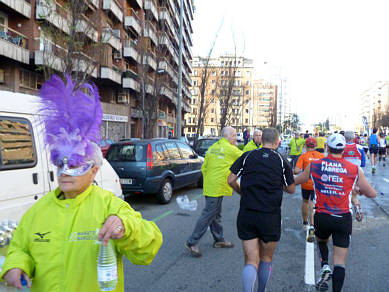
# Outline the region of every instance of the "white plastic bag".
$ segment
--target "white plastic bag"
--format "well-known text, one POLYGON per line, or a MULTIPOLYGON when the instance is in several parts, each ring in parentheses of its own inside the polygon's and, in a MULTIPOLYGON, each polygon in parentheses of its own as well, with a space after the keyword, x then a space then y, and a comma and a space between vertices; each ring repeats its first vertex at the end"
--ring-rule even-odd
POLYGON ((197 201, 195 200, 190 201, 186 194, 185 196, 178 196, 176 199, 178 206, 182 209, 188 211, 195 211, 197 208, 197 201))

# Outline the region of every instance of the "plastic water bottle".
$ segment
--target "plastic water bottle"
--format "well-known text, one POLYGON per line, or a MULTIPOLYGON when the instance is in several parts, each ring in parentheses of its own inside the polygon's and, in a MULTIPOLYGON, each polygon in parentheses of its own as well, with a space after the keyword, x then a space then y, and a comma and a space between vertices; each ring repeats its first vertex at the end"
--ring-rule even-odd
POLYGON ((197 208, 197 201, 195 200, 190 201, 186 194, 185 196, 178 196, 176 199, 178 205, 181 209, 189 211, 195 211, 197 208))
POLYGON ((102 242, 98 253, 97 264, 97 270, 98 280, 100 287, 101 291, 112 291, 116 288, 118 279, 117 278, 117 260, 115 252, 110 240, 105 247, 102 242))

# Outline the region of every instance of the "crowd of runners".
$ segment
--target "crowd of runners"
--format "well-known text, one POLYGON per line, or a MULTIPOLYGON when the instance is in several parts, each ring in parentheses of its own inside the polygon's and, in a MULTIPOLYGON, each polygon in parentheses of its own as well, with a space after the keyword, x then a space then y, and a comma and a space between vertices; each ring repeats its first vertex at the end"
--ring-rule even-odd
POLYGON ((370 159, 373 175, 376 170, 376 161, 385 165, 389 137, 374 129, 372 135, 357 135, 351 131, 328 134, 319 133, 313 136, 307 132, 302 134, 296 133, 289 143, 289 160, 277 151, 280 144, 280 136, 276 129, 270 128, 255 132, 254 141, 246 141, 247 146, 242 153, 236 146, 236 131, 229 126, 222 130, 223 137, 208 149, 202 169, 204 183, 203 192, 207 202, 191 234, 185 243, 185 247, 193 257, 201 257, 199 242, 209 227, 214 239, 214 248, 233 248, 233 244, 224 238, 221 220, 222 201, 224 197, 231 196, 234 190, 241 196, 237 222, 237 233, 242 242, 245 264, 242 271, 242 284, 244 292, 253 292, 255 283, 258 279, 258 292, 264 292, 272 271, 272 259, 274 251, 281 237, 281 208, 283 192, 293 194, 297 185, 301 185, 303 201, 302 206, 302 226, 308 232, 307 241, 316 242, 320 253, 321 272, 316 287, 318 291, 326 291, 329 287, 328 282, 331 278, 333 292, 341 291, 346 274, 345 264, 352 231, 353 212, 358 220, 362 220, 363 216, 358 196, 375 197, 376 192, 366 179, 362 168, 366 168, 366 159, 370 159), (331 239, 333 244, 333 267, 330 268, 328 243, 331 239))

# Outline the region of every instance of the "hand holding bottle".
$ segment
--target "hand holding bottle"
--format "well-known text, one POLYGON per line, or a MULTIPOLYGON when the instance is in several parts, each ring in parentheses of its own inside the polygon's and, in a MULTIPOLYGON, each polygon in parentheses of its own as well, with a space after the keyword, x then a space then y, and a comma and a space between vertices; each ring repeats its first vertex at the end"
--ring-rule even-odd
POLYGON ((121 220, 118 216, 112 215, 106 219, 106 220, 99 233, 98 238, 99 241, 102 241, 102 243, 105 247, 107 244, 109 239, 120 239, 123 237, 125 230, 124 226, 121 220))
POLYGON ((23 288, 22 282, 21 279, 24 278, 24 279, 27 283, 27 287, 30 288, 31 288, 31 281, 27 274, 22 271, 21 269, 15 268, 7 271, 3 278, 7 283, 8 286, 12 286, 18 289, 18 290, 22 290, 23 288))

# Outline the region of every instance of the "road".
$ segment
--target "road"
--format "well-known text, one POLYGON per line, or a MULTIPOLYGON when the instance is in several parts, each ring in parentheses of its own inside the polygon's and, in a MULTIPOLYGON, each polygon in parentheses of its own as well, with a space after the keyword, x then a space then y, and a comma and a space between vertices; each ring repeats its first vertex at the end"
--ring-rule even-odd
MULTIPOLYGON (((236 219, 239 203, 239 195, 225 198, 223 205, 222 221, 226 238, 234 243, 235 247, 231 249, 216 249, 212 247, 213 240, 209 230, 200 241, 200 249, 203 254, 201 258, 190 257, 184 246, 185 241, 192 231, 204 205, 201 188, 187 188, 175 192, 175 195, 187 195, 192 199, 197 199, 199 206, 195 212, 187 212, 180 210, 175 200, 167 205, 158 205, 153 196, 148 196, 129 199, 131 206, 142 213, 144 218, 155 221, 163 233, 164 242, 157 256, 150 266, 135 266, 125 259, 125 291, 191 291, 242 291, 241 278, 241 271, 244 264, 241 245, 236 232, 236 219)), ((369 165, 366 171, 368 179, 378 190, 379 194, 376 199, 361 197, 360 201, 366 217, 361 224, 354 219, 352 240, 347 259, 346 276, 343 291, 356 291, 369 292, 388 291, 389 279, 387 273, 389 262, 389 200, 389 167, 378 167, 376 174, 372 177, 369 165)), ((306 274, 312 274, 318 278, 320 268, 317 246, 307 257, 311 263, 306 266, 306 247, 305 234, 302 229, 301 209, 301 194, 300 186, 294 195, 284 194, 282 209, 282 235, 273 258, 273 272, 266 292, 293 291, 316 291, 314 286, 305 283, 306 274)), ((332 291, 331 282, 329 291, 332 291)))

